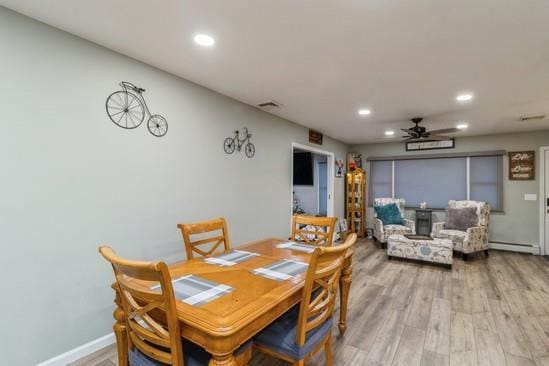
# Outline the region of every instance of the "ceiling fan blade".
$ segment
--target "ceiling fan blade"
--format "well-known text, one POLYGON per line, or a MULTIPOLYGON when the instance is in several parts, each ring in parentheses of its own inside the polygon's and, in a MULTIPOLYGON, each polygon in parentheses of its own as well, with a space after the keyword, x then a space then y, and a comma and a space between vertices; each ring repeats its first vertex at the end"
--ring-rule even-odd
POLYGON ((460 130, 456 128, 446 128, 448 129, 443 129, 428 131, 431 134, 438 135, 442 134, 459 132, 460 130))
POLYGON ((411 129, 402 129, 400 130, 406 133, 410 133, 411 129))
POLYGON ((428 138, 429 140, 442 141, 451 140, 452 138, 453 137, 440 135, 435 135, 431 134, 428 138))
POLYGON ((406 142, 419 142, 426 141, 426 139, 422 138, 410 138, 403 141, 406 142))

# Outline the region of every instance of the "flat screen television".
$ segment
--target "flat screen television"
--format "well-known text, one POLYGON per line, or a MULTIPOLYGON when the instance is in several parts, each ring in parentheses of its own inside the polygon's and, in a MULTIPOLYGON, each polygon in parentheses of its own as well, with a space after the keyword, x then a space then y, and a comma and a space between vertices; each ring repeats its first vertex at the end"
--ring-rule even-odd
POLYGON ((312 153, 308 152, 294 152, 293 157, 293 185, 300 185, 311 186, 314 184, 313 177, 313 162, 312 153))

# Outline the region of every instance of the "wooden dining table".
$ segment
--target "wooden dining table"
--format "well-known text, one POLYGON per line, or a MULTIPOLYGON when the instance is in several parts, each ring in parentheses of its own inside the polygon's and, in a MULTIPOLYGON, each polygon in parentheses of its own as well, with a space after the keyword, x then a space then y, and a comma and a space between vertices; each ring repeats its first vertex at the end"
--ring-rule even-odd
MULTIPOLYGON (((295 305, 301 300, 306 272, 288 280, 278 281, 270 279, 251 273, 253 269, 266 266, 282 259, 290 259, 308 263, 311 254, 283 248, 277 248, 277 244, 288 241, 283 239, 269 238, 238 247, 238 249, 261 254, 246 261, 227 267, 206 263, 202 257, 175 263, 169 266, 172 279, 191 274, 234 288, 233 291, 201 306, 193 306, 180 301, 176 302, 178 317, 181 324, 181 336, 203 347, 212 355, 209 365, 222 366, 236 365, 233 353, 236 349, 295 305)), ((128 365, 128 344, 124 310, 122 309, 118 285, 112 284, 116 293, 115 302, 117 306, 113 314, 115 321, 113 328, 116 336, 119 365, 128 365)), ((352 265, 352 250, 348 250, 340 280, 340 304, 339 330, 342 335, 346 328, 347 305, 351 283, 352 265)), ((150 282, 142 285, 150 288, 150 282)))

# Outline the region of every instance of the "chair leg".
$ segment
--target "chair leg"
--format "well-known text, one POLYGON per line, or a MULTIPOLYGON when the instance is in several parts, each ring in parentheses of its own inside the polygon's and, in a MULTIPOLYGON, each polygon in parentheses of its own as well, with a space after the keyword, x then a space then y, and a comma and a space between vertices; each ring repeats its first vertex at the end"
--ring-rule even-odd
POLYGON ((489 252, 487 248, 486 250, 484 250, 485 257, 489 257, 489 252))
POLYGON ((305 365, 305 361, 303 360, 299 360, 301 361, 297 361, 293 363, 293 366, 303 366, 305 365))
POLYGON ((468 254, 464 253, 462 253, 462 259, 463 261, 467 261, 468 254))
POLYGON ((331 334, 329 334, 324 346, 325 352, 326 362, 326 366, 333 366, 333 360, 332 347, 331 338, 332 338, 331 334))

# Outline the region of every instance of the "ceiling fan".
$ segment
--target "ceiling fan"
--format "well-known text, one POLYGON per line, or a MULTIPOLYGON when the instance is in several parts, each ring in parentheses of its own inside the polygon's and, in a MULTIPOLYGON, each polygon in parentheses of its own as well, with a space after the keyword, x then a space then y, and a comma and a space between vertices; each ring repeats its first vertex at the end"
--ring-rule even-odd
POLYGON ((417 117, 410 120, 416 125, 408 129, 400 129, 408 135, 403 137, 405 142, 433 141, 440 141, 451 140, 453 137, 442 135, 445 134, 458 132, 461 131, 457 128, 451 128, 435 130, 428 131, 425 127, 418 125, 422 122, 423 118, 417 117))

